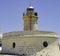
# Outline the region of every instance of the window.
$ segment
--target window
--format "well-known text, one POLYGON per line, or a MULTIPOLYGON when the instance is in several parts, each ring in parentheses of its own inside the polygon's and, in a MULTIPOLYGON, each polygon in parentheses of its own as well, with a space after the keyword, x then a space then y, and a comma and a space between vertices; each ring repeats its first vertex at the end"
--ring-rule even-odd
POLYGON ((16 45, 14 41, 13 43, 13 47, 14 49, 16 45))
POLYGON ((37 16, 37 13, 35 11, 34 15, 37 16))
POLYGON ((0 40, 0 47, 2 47, 2 42, 0 40))
POLYGON ((0 43, 0 47, 2 47, 2 43, 0 43))
POLYGON ((43 46, 46 47, 48 46, 48 44, 45 40, 45 42, 43 42, 43 46))

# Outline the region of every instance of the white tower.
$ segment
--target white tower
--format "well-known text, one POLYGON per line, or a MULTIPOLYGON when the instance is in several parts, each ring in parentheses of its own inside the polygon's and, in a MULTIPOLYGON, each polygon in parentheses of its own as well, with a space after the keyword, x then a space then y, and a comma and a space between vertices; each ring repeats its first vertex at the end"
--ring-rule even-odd
POLYGON ((27 10, 26 13, 23 13, 24 27, 25 32, 26 31, 31 30, 35 31, 38 30, 38 26, 37 19, 38 21, 38 16, 37 12, 34 11, 34 7, 30 5, 26 10, 27 10))

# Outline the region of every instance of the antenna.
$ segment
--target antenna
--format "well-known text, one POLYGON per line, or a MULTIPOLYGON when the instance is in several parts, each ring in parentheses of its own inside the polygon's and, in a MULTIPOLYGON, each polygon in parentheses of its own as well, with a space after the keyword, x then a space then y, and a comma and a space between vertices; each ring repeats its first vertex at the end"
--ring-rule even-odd
POLYGON ((32 2, 31 4, 31 0, 29 2, 29 6, 31 6, 32 2))

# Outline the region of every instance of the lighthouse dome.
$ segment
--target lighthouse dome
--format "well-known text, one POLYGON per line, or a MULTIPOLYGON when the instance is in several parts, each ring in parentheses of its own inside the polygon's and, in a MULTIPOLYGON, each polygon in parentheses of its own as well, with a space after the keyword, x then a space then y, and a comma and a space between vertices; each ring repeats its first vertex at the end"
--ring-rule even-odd
POLYGON ((30 5, 27 9, 28 10, 34 10, 34 7, 30 5))
POLYGON ((30 5, 28 8, 33 9, 34 9, 34 7, 30 5))

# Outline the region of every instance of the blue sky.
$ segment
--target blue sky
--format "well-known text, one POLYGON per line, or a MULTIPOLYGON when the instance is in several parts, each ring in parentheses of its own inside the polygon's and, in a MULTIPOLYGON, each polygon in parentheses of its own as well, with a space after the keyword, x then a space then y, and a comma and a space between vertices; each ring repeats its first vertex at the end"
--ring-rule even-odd
POLYGON ((8 32, 14 31, 23 30, 23 22, 22 15, 23 17, 23 12, 26 12, 26 8, 30 5, 30 1, 31 1, 31 5, 34 6, 36 12, 38 12, 39 17, 38 22, 39 30, 45 30, 50 31, 57 32, 60 38, 60 0, 0 0, 0 28, 1 28, 3 33, 8 32))

